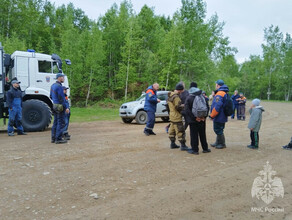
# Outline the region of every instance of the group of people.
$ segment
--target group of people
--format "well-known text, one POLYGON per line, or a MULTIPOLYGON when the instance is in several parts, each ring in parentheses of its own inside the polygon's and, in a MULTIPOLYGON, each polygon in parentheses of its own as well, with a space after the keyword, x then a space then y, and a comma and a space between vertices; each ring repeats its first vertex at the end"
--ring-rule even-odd
MULTIPOLYGON (((64 74, 58 73, 56 76, 57 81, 51 86, 50 97, 53 102, 53 107, 54 121, 51 132, 51 143, 61 144, 63 143, 67 143, 67 140, 70 140, 70 136, 68 132, 68 129, 70 117, 70 108, 67 93, 68 87, 62 86, 62 84, 64 81, 64 74)), ((6 97, 9 113, 8 132, 8 136, 14 136, 14 125, 17 129, 17 135, 26 135, 23 128, 22 123, 22 93, 20 87, 20 82, 16 79, 11 80, 11 88, 7 93, 6 97)))
MULTIPOLYGON (((198 155, 199 153, 199 139, 204 153, 212 152, 208 147, 206 135, 206 120, 208 116, 213 122, 213 129, 216 135, 216 142, 209 145, 217 149, 221 149, 226 148, 225 137, 224 132, 225 124, 228 120, 228 116, 225 112, 229 89, 222 79, 221 80, 216 81, 216 89, 208 99, 206 93, 198 88, 197 83, 191 82, 189 90, 185 90, 185 87, 183 83, 178 83, 175 88, 175 90, 168 93, 168 99, 167 101, 169 113, 170 125, 166 127, 169 135, 171 149, 179 148, 183 151, 187 151, 188 153, 198 155), (188 126, 190 127, 190 140, 191 148, 187 147, 186 144, 185 131, 188 126), (176 137, 180 143, 180 146, 176 144, 176 137), (209 101, 211 101, 211 109, 209 106, 209 101), (183 123, 183 117, 185 123, 183 123)), ((259 132, 261 125, 264 108, 260 104, 260 99, 254 99, 249 110, 250 118, 248 125, 250 132, 251 144, 246 146, 251 149, 258 149, 259 145, 259 132)), ((146 135, 156 135, 153 131, 155 120, 156 104, 161 101, 157 98, 156 93, 160 86, 156 83, 146 89, 146 96, 144 109, 147 113, 148 117, 147 123, 143 133, 146 135)), ((231 97, 233 104, 234 111, 236 111, 238 120, 245 120, 245 109, 246 99, 242 93, 238 94, 237 89, 231 97)), ((283 149, 292 149, 292 137, 289 145, 283 146, 283 149)), ((234 118, 235 112, 230 117, 234 118)))

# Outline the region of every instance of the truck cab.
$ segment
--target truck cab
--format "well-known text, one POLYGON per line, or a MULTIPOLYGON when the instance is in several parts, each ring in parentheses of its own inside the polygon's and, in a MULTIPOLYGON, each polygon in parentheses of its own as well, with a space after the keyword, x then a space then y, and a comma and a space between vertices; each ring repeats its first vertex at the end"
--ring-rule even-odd
MULTIPOLYGON (((38 53, 32 50, 25 51, 15 51, 12 55, 4 54, 2 47, 0 54, 1 53, 0 65, 3 67, 1 77, 2 81, 0 89, 0 118, 8 118, 8 112, 5 100, 5 94, 9 89, 11 80, 15 78, 21 82, 20 87, 23 94, 23 107, 22 111, 23 115, 22 122, 25 131, 41 131, 47 128, 51 122, 52 114, 52 101, 50 98, 50 89, 52 84, 56 82, 56 74, 62 72, 62 60, 57 54, 50 55, 38 53)), ((65 76, 64 86, 69 87, 67 76, 65 76)), ((70 60, 65 60, 67 64, 71 64, 70 60)), ((69 95, 69 90, 67 94, 69 95)))

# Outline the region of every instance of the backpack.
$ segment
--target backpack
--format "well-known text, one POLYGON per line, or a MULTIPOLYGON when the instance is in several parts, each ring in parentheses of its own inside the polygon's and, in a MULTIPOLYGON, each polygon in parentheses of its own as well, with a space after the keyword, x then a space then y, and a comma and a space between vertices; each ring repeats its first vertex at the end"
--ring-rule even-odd
POLYGON ((199 117, 199 118, 203 117, 207 117, 208 115, 208 110, 205 98, 202 94, 200 95, 196 95, 193 102, 192 109, 192 113, 194 116, 195 117, 199 117))
POLYGON ((228 116, 232 116, 230 115, 234 114, 234 106, 233 101, 227 92, 226 95, 227 93, 227 97, 224 104, 223 105, 223 110, 225 115, 228 116))

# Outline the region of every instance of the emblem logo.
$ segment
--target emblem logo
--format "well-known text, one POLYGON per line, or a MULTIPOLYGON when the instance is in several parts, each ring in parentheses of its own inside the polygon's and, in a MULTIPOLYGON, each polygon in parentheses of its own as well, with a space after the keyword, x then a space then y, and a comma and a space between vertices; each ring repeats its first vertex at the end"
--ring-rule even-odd
POLYGON ((273 171, 271 166, 267 160, 267 162, 265 166, 264 164, 264 169, 259 172, 260 176, 255 178, 253 184, 251 192, 252 197, 255 197, 262 200, 267 204, 269 204, 273 201, 275 197, 284 197, 284 188, 281 179, 277 177, 272 177, 276 175, 276 171, 273 171))
POLYGON ((46 82, 48 82, 49 84, 50 80, 50 76, 46 76, 46 82))

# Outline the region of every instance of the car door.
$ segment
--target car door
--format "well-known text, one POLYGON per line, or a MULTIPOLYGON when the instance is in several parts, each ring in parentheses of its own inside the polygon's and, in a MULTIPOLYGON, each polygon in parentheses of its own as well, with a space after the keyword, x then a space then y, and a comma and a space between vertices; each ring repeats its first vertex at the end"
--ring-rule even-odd
POLYGON ((156 116, 157 117, 168 115, 168 113, 166 112, 161 112, 166 108, 165 106, 167 102, 167 93, 158 93, 157 96, 157 98, 161 100, 157 105, 156 116))

